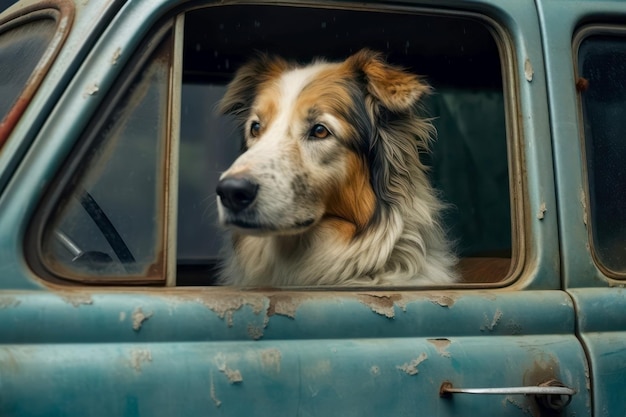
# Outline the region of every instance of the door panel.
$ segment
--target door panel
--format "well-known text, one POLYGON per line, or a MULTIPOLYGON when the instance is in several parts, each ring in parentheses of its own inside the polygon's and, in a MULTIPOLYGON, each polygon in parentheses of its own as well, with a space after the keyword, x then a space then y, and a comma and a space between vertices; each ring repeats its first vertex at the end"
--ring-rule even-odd
POLYGON ((564 415, 589 415, 589 402, 584 353, 573 334, 573 305, 562 292, 463 294, 458 292, 414 293, 313 294, 309 293, 235 293, 199 290, 192 292, 176 292, 165 295, 68 293, 31 295, 17 294, 2 298, 0 365, 2 369, 0 411, 4 415, 40 415, 45 410, 58 410, 50 415, 196 415, 202 413, 221 415, 344 415, 349 416, 412 415, 424 412, 439 416, 477 415, 488 410, 502 416, 541 415, 533 397, 460 395, 441 399, 439 389, 444 380, 463 388, 537 385, 554 378, 577 391, 564 415))

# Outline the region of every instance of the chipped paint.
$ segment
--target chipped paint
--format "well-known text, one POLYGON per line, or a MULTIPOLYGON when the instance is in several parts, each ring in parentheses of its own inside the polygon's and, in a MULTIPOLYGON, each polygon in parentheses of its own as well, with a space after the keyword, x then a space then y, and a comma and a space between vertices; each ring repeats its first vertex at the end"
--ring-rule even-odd
POLYGON ((198 299, 198 301, 217 314, 220 319, 226 320, 229 327, 232 327, 233 323, 233 314, 246 305, 250 306, 255 314, 259 314, 265 310, 265 303, 263 298, 255 297, 231 296, 227 297, 223 297, 207 299, 198 299))
POLYGON ((93 300, 90 294, 80 293, 75 293, 67 294, 69 293, 60 294, 60 296, 65 302, 69 303, 75 307, 79 307, 81 305, 93 305, 93 300))
POLYGON ((546 210, 547 212, 546 203, 544 202, 543 201, 540 205, 537 215, 537 217, 539 220, 543 220, 545 216, 546 210))
POLYGON ((280 315, 295 319, 297 309, 299 306, 302 300, 296 300, 290 295, 277 294, 269 296, 269 306, 267 310, 267 316, 270 317, 274 315, 280 315))
POLYGON ((411 376, 419 374, 418 366, 429 357, 425 353, 421 353, 418 357, 414 359, 409 362, 402 365, 395 367, 402 371, 411 376))
POLYGON ((124 322, 126 319, 126 312, 123 312, 123 311, 119 313, 119 320, 120 322, 124 322))
POLYGON ((228 379, 229 383, 233 384, 237 384, 243 382, 243 378, 241 373, 238 369, 233 369, 227 366, 225 357, 222 353, 218 353, 214 360, 216 366, 219 371, 225 375, 228 379))
POLYGON ((375 365, 370 368, 370 374, 374 376, 376 376, 380 375, 380 367, 375 365))
POLYGON ((137 307, 133 312, 132 317, 132 327, 134 331, 138 331, 140 330, 142 326, 144 321, 148 320, 153 314, 152 312, 148 313, 144 313, 141 307, 137 307))
POLYGON ((150 350, 144 349, 132 349, 131 352, 131 356, 130 363, 132 368, 137 372, 141 372, 142 368, 142 364, 149 363, 147 362, 152 362, 152 355, 150 350))
POLYGON ((250 324, 249 324, 247 328, 248 335, 253 339, 258 340, 262 338, 264 333, 263 328, 250 324))
POLYGON ((524 66, 524 70, 525 78, 528 82, 532 82, 533 78, 534 72, 531 62, 529 58, 528 57, 525 61, 524 66))
POLYGON ((272 348, 270 349, 266 349, 261 352, 261 361, 264 368, 272 370, 277 373, 280 373, 281 363, 281 357, 282 357, 281 353, 278 349, 272 348))
POLYGON ((216 393, 213 375, 212 371, 210 374, 210 397, 211 399, 214 403, 217 409, 221 406, 222 402, 217 396, 216 393))
POLYGON ((450 296, 444 295, 437 295, 435 296, 430 296, 429 299, 432 303, 436 304, 442 307, 451 307, 455 304, 455 299, 450 296))
POLYGON ((435 348, 441 357, 448 358, 452 357, 451 356, 450 352, 446 350, 450 346, 451 342, 449 339, 443 338, 439 338, 437 339, 427 339, 427 342, 431 343, 435 348))
POLYGON ((3 297, 1 298, 0 299, 0 309, 3 309, 16 307, 22 302, 19 300, 14 297, 3 297))
POLYGON ((114 53, 111 59, 111 65, 113 66, 117 65, 117 64, 122 52, 121 47, 118 47, 114 52, 114 53))
POLYGON ((485 323, 480 329, 481 332, 487 331, 492 332, 498 324, 503 315, 502 311, 498 308, 495 312, 493 318, 490 320, 486 313, 484 316, 484 323, 485 323))
POLYGON ((395 302, 401 300, 401 295, 397 294, 389 295, 359 294, 358 299, 361 303, 367 306, 375 313, 388 318, 393 319, 395 315, 395 302))
POLYGON ((99 91, 99 87, 97 83, 93 83, 87 87, 86 88, 83 95, 83 98, 87 98, 87 97, 96 95, 99 91))

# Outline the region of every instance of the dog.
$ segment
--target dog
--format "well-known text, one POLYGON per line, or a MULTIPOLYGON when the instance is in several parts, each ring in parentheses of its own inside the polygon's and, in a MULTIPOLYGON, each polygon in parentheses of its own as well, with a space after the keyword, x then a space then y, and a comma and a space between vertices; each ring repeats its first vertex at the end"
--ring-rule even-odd
POLYGON ((446 285, 458 280, 454 268, 456 260, 441 224, 440 215, 444 206, 429 183, 426 167, 420 159, 420 152, 427 152, 435 132, 430 120, 421 116, 421 99, 430 92, 430 87, 419 77, 387 63, 380 53, 365 49, 340 62, 315 61, 307 65, 299 65, 277 57, 261 55, 238 69, 218 106, 221 114, 233 116, 244 135, 244 151, 219 178, 217 193, 219 223, 232 231, 232 240, 225 249, 220 279, 221 284, 261 287, 301 286, 380 286, 446 285))

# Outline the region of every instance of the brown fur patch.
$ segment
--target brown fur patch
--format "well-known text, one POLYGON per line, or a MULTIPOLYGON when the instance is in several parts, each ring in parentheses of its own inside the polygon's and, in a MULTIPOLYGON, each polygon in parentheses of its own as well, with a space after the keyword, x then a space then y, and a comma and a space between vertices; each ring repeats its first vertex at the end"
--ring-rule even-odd
POLYGON ((368 92, 377 99, 387 108, 392 111, 406 111, 426 93, 430 90, 426 84, 422 83, 418 76, 404 71, 400 68, 387 64, 382 58, 381 54, 368 50, 362 50, 345 60, 345 65, 353 71, 361 72, 366 76, 368 83, 368 92))
POLYGON ((340 219, 354 226, 351 237, 365 228, 373 215, 376 204, 376 198, 370 183, 370 176, 365 162, 358 156, 354 153, 350 151, 346 167, 346 179, 343 184, 339 184, 329 195, 326 201, 326 212, 325 217, 330 218, 340 219))

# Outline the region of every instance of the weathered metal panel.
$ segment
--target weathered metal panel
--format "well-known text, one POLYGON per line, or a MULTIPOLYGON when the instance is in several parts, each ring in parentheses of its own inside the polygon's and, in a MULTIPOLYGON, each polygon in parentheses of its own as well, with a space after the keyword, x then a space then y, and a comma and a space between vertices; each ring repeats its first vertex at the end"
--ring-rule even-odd
POLYGON ((626 313, 626 291, 622 288, 598 289, 587 288, 571 290, 576 306, 579 319, 579 331, 590 359, 590 365, 592 373, 591 384, 593 388, 594 415, 603 416, 623 415, 626 408, 626 397, 621 394, 626 386, 626 313))

